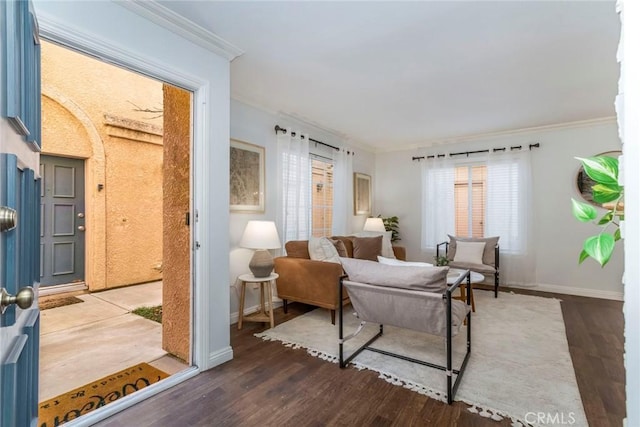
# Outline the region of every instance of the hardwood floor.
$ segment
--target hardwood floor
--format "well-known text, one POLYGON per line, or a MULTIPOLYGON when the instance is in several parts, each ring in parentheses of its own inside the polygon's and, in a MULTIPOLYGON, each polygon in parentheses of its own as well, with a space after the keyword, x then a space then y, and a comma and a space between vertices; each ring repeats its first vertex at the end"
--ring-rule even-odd
MULTIPOLYGON (((336 365, 311 356, 301 349, 293 350, 277 342, 266 342, 252 335, 264 329, 260 324, 247 323, 241 332, 231 325, 231 341, 234 351, 234 359, 147 400, 102 422, 100 426, 364 426, 512 426, 509 419, 498 422, 468 412, 465 404, 458 402, 448 405, 386 382, 370 371, 359 371, 352 368, 341 370, 336 365)), ((519 293, 561 298, 569 346, 586 414, 590 425, 595 427, 620 426, 625 415, 625 372, 623 362, 623 318, 621 302, 520 290, 513 290, 519 293)), ((281 323, 314 308, 292 302, 286 315, 280 309, 276 310, 276 324, 281 323)))

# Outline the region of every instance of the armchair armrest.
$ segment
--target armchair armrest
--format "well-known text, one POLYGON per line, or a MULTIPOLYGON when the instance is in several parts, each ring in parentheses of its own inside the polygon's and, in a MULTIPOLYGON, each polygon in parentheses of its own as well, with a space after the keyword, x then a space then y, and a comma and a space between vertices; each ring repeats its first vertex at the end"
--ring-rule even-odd
POLYGON ((447 256, 448 252, 449 243, 447 240, 436 245, 436 257, 440 257, 440 247, 444 245, 445 245, 445 255, 443 256, 447 256))
POLYGON ((403 246, 392 246, 395 257, 400 260, 406 261, 406 248, 403 246))

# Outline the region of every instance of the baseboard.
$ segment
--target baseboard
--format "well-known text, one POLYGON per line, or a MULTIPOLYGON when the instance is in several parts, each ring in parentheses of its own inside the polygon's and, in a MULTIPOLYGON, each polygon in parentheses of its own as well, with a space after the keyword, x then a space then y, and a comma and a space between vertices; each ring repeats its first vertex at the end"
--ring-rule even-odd
POLYGON ((208 365, 206 369, 209 369, 231 360, 233 359, 233 351, 230 345, 224 348, 216 351, 209 354, 208 365))
POLYGON ((549 284, 539 284, 531 286, 523 286, 513 285, 509 285, 504 287, 520 288, 539 291, 580 296, 611 300, 624 301, 624 296, 623 292, 609 291, 589 289, 549 284))
MULTIPOLYGON (((259 309, 259 305, 257 303, 256 305, 244 309, 244 314, 246 315, 251 314, 255 312, 259 309)), ((234 324, 238 322, 239 317, 239 313, 238 311, 230 314, 230 324, 234 324)), ((274 309, 279 307, 282 306, 282 300, 278 299, 279 300, 274 300, 272 303, 274 309)))
POLYGON ((70 292, 87 290, 88 288, 84 282, 77 283, 73 283, 57 285, 46 286, 42 286, 38 287, 38 296, 47 296, 57 294, 70 292))

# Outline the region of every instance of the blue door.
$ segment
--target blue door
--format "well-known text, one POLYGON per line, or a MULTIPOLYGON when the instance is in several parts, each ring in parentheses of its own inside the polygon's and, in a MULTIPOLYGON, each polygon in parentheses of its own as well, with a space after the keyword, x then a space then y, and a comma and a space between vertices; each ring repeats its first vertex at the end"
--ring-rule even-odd
POLYGON ((1 218, 0 249, 2 256, 0 263, 0 277, 2 288, 0 326, 0 354, 2 361, 0 373, 2 410, 0 414, 0 423, 1 427, 30 426, 37 419, 38 386, 39 309, 35 302, 39 276, 39 183, 32 169, 18 167, 18 157, 13 154, 1 153, 0 158, 0 168, 2 175, 0 187, 0 204, 3 214, 1 218))
POLYGON ((40 125, 40 51, 36 22, 31 3, 26 0, 1 0, 0 5, 0 187, 0 419, 0 427, 37 426, 38 394, 39 314, 37 298, 39 280, 40 226, 40 180, 36 173, 39 169, 40 125))

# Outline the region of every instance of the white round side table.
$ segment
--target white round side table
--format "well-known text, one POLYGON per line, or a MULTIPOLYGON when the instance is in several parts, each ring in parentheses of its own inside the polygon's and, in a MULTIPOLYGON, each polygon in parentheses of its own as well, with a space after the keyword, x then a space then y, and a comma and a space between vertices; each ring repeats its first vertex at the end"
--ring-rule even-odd
POLYGON ((264 277, 256 277, 252 274, 243 274, 238 277, 241 283, 241 290, 238 323, 238 330, 242 329, 243 321, 264 322, 269 324, 272 329, 274 326, 274 319, 272 297, 273 299, 271 283, 280 276, 276 273, 272 273, 268 276, 264 277), (248 283, 258 283, 260 287, 260 309, 255 313, 244 316, 244 307, 246 288, 248 283))

